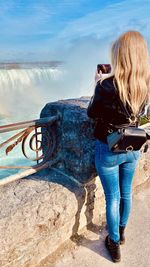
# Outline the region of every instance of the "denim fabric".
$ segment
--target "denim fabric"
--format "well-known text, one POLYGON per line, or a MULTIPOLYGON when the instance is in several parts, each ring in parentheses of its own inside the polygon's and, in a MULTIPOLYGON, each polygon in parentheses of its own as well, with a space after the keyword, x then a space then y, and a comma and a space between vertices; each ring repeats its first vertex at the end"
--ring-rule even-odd
POLYGON ((109 151, 108 145, 104 143, 97 139, 96 138, 95 151, 95 163, 96 169, 101 181, 102 186, 104 191, 106 204, 106 217, 109 235, 112 240, 116 242, 120 240, 119 230, 119 226, 126 226, 128 220, 132 205, 132 185, 133 177, 138 160, 140 156, 140 151, 131 151, 123 153, 118 153, 109 151))

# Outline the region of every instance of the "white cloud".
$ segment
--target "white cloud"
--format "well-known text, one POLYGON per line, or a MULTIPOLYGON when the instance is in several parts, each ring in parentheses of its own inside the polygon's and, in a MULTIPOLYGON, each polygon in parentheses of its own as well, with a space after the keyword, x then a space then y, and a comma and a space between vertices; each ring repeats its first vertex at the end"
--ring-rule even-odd
POLYGON ((114 4, 113 4, 105 8, 84 16, 80 19, 75 20, 68 24, 66 28, 57 36, 57 40, 62 41, 68 42, 74 39, 86 36, 92 35, 98 38, 115 37, 119 34, 126 30, 131 29, 135 29, 140 31, 149 38, 150 34, 150 18, 149 14, 150 6, 150 1, 132 0, 132 1, 129 0, 114 4))

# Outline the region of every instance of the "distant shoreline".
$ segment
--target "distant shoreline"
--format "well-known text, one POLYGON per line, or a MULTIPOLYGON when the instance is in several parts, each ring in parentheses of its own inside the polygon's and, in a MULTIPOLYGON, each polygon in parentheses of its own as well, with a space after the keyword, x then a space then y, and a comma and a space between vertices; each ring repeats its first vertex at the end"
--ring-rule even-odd
POLYGON ((1 62, 0 65, 0 69, 7 69, 5 70, 13 69, 30 68, 38 68, 36 67, 43 68, 55 68, 63 64, 65 62, 57 60, 55 61, 38 61, 22 62, 1 62))

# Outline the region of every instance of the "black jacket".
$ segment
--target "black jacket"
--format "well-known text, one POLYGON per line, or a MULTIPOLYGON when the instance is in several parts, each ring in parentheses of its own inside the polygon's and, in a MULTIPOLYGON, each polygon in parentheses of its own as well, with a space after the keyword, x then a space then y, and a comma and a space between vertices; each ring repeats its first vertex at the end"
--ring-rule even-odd
MULTIPOLYGON (((98 82, 95 88, 95 92, 90 101, 87 109, 87 113, 88 117, 93 118, 95 121, 94 134, 95 138, 96 138, 106 143, 107 143, 107 140, 108 130, 114 128, 109 126, 111 124, 115 126, 125 124, 129 124, 129 120, 127 115, 121 106, 118 100, 119 96, 114 86, 113 81, 114 77, 113 76, 104 80, 100 83, 101 82, 98 82)), ((131 110, 127 105, 126 108, 130 115, 131 114, 131 110)))

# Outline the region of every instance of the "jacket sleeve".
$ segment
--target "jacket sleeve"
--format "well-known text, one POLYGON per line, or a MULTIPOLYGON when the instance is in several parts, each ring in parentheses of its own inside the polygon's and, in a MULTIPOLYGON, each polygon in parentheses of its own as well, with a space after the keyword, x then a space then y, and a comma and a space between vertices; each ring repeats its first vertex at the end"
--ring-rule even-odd
POLYGON ((87 108, 87 113, 88 117, 93 118, 93 119, 101 117, 100 111, 102 102, 102 88, 99 82, 98 82, 95 88, 94 95, 92 96, 87 108))

